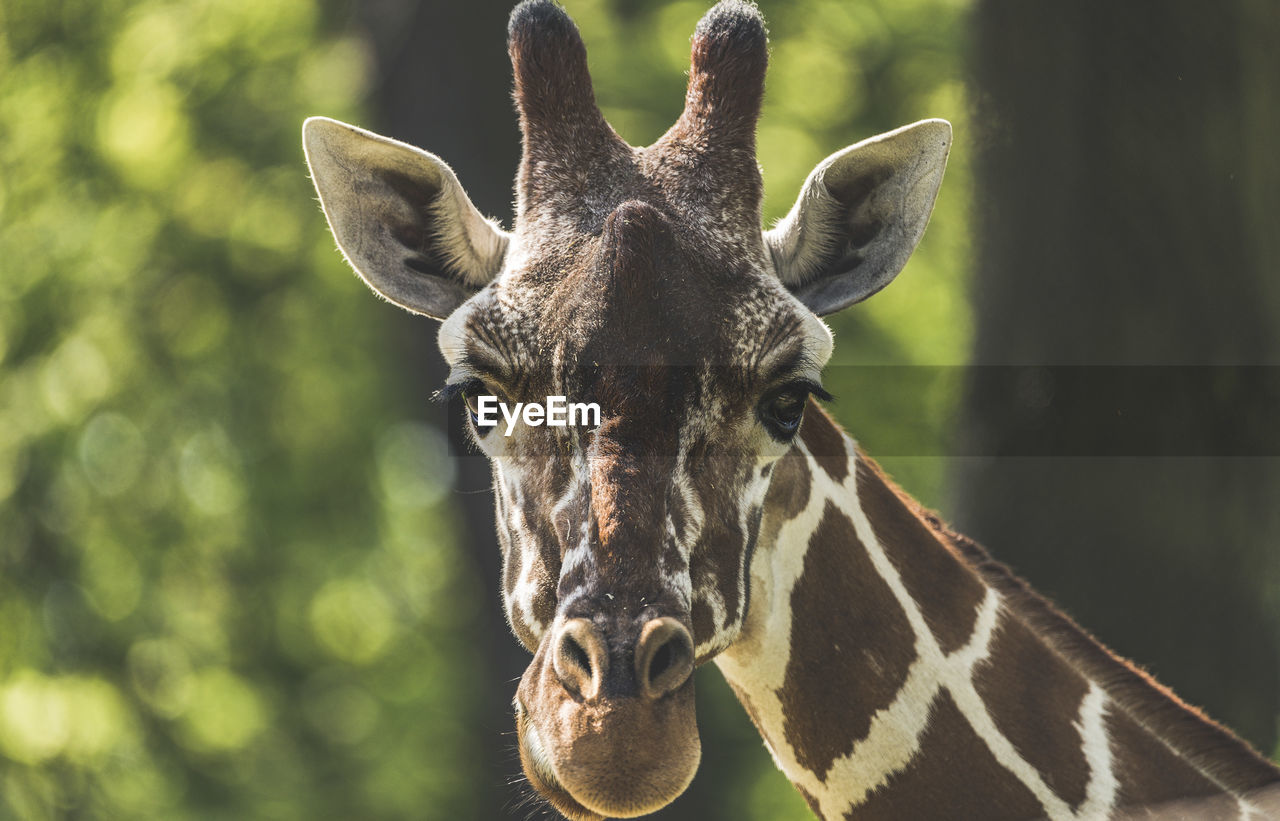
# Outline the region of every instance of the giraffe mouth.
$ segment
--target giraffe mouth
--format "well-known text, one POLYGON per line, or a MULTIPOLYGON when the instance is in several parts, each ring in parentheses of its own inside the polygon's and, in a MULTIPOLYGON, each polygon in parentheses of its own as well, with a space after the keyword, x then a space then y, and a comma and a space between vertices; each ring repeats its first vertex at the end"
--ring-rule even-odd
POLYGON ((601 821, 606 818, 630 818, 654 813, 682 794, 692 780, 701 756, 695 716, 692 679, 657 705, 636 698, 575 700, 560 687, 546 688, 528 684, 532 678, 544 680, 535 661, 523 678, 515 703, 518 746, 522 768, 531 787, 556 810, 572 821, 601 821))

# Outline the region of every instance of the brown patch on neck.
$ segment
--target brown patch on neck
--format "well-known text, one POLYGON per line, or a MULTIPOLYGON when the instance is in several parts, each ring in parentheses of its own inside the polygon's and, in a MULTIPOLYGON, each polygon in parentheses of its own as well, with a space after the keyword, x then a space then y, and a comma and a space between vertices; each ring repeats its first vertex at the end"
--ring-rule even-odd
POLYGON ((1122 808, 1155 805, 1176 799, 1205 796, 1220 792, 1219 788, 1185 760, 1140 726, 1129 716, 1122 713, 1105 717, 1114 757, 1114 769, 1120 784, 1118 807, 1122 808))
POLYGON ((814 400, 810 399, 807 406, 799 434, 801 440, 820 467, 837 483, 843 482, 849 474, 848 458, 845 435, 834 421, 814 400))
POLYGON ((979 667, 973 682, 997 727, 1057 795, 1075 809, 1085 798, 1090 773, 1077 723, 1080 707, 1089 688, 1088 682, 1018 620, 1006 616, 1001 622, 992 644, 988 661, 979 667))
POLYGON ((950 545, 929 527, 922 515, 921 507, 892 483, 874 462, 859 451, 856 462, 857 490, 861 505, 878 538, 924 617, 944 653, 949 653, 965 645, 971 636, 979 607, 986 593, 986 586, 950 545))
POLYGON ((920 749, 907 768, 889 777, 887 783, 846 814, 848 821, 866 821, 937 818, 1024 821, 1043 817, 1044 811, 1032 792, 1012 774, 998 763, 986 745, 977 735, 944 688, 935 700, 930 724, 921 739, 920 749))
POLYGON ((790 659, 779 695, 783 710, 785 739, 802 765, 823 779, 837 757, 847 754, 868 732, 872 715, 892 703, 914 659, 914 639, 908 620, 885 581, 876 571, 849 518, 828 502, 823 518, 811 536, 804 560, 804 569, 791 594, 792 622, 790 659))

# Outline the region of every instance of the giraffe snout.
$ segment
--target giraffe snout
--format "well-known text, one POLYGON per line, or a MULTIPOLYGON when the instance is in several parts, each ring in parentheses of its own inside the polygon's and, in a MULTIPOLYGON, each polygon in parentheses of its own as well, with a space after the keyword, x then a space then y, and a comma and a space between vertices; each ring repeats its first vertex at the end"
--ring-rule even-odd
POLYGON ((656 811, 684 791, 695 774, 701 754, 695 715, 692 636, 682 620, 648 611, 638 614, 634 607, 585 606, 580 602, 571 615, 562 613, 554 627, 546 632, 517 690, 515 709, 522 767, 533 788, 565 816, 576 821, 599 821, 603 818, 630 818, 656 811))
POLYGON ((689 630, 675 618, 664 616, 646 621, 638 625, 626 624, 608 635, 592 621, 584 618, 569 619, 561 627, 554 639, 552 663, 557 677, 568 693, 589 701, 605 695, 613 697, 634 695, 653 702, 679 689, 691 676, 694 665, 693 641, 689 630))

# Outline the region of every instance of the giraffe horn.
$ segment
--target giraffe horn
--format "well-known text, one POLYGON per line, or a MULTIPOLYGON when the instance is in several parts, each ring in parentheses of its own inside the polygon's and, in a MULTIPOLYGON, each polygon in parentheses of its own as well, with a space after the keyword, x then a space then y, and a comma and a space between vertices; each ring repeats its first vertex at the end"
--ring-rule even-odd
POLYGON ((617 156, 626 146, 605 120, 597 105, 588 68, 586 50, 577 28, 563 9, 550 0, 526 0, 512 10, 508 28, 508 48, 514 72, 516 102, 523 139, 523 152, 518 190, 520 213, 566 188, 572 190, 584 179, 583 174, 600 161, 617 156))
POLYGON ((692 39, 691 68, 683 114, 662 141, 703 153, 722 153, 740 162, 755 164, 755 131, 761 108, 768 57, 767 34, 762 16, 754 4, 740 0, 722 0, 699 21, 692 39))

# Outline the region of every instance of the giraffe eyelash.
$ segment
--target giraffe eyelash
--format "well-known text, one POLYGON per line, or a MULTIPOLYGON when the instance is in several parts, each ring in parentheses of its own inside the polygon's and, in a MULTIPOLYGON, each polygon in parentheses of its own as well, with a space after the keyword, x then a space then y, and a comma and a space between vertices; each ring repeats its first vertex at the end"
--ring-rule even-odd
POLYGON ((784 384, 770 393, 774 396, 789 392, 804 392, 824 402, 834 401, 835 397, 816 381, 808 379, 797 379, 784 384))
POLYGON ((456 397, 466 393, 479 394, 486 390, 485 383, 479 379, 471 378, 447 383, 432 394, 430 398, 432 402, 446 404, 456 397))

